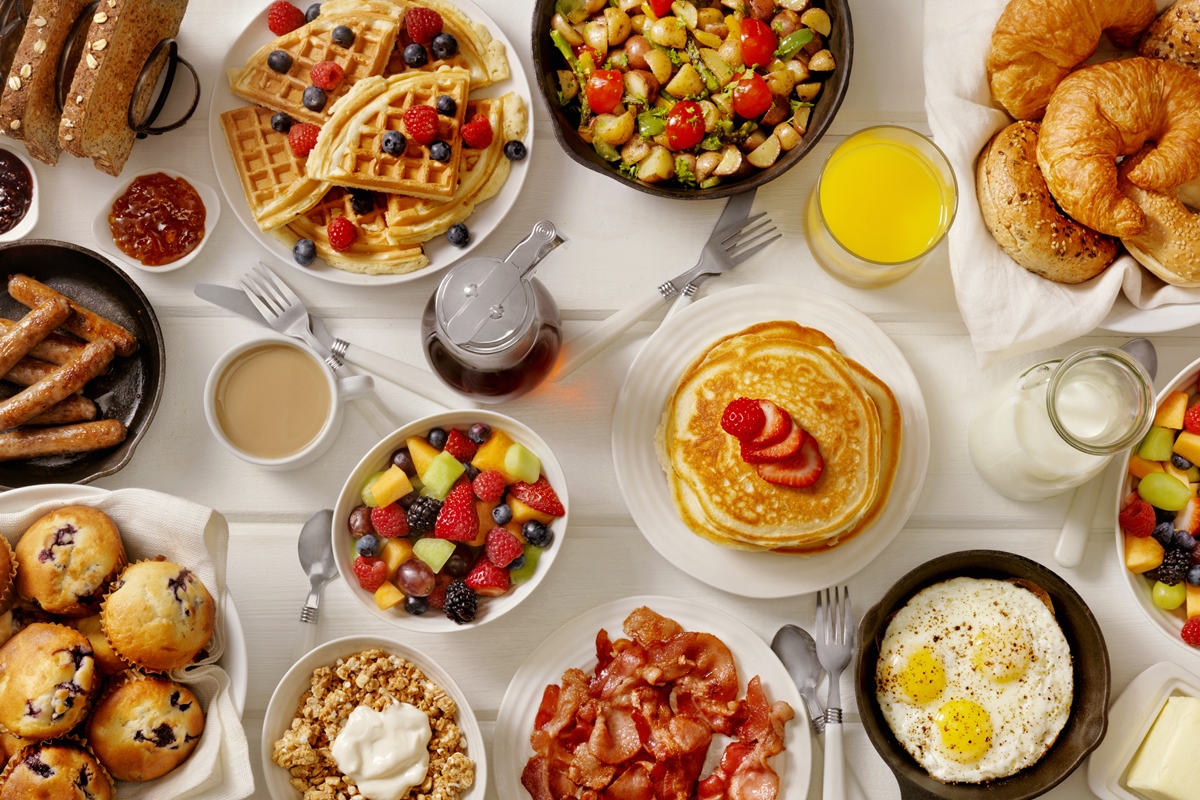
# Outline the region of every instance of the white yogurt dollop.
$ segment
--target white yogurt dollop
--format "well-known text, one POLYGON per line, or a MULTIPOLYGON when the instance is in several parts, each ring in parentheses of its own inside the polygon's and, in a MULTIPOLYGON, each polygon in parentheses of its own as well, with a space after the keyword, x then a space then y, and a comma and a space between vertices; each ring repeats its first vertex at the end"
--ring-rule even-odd
POLYGON ((413 787, 424 782, 429 766, 428 743, 432 735, 427 715, 415 706, 405 703, 396 703, 379 712, 360 705, 350 714, 344 727, 332 744, 331 753, 340 771, 355 782, 362 794, 370 800, 398 800, 413 787))

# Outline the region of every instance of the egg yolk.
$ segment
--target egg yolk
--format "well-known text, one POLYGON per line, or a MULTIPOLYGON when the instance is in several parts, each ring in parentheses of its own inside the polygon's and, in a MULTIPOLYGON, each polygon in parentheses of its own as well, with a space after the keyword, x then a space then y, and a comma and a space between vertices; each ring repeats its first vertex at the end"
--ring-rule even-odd
POLYGON ((949 758, 960 763, 972 763, 978 761, 990 749, 993 731, 989 713, 980 705, 969 700, 956 699, 947 702, 940 707, 934 720, 940 731, 943 749, 949 758))
POLYGON ((899 675, 899 686, 904 693, 914 704, 926 704, 938 698, 946 687, 946 675, 941 661, 925 646, 914 652, 908 659, 899 675))
POLYGON ((1007 683, 1020 678, 1027 672, 1032 660, 1032 644, 1029 633, 1023 628, 1015 626, 994 627, 985 627, 975 636, 972 659, 975 669, 994 683, 1007 683))

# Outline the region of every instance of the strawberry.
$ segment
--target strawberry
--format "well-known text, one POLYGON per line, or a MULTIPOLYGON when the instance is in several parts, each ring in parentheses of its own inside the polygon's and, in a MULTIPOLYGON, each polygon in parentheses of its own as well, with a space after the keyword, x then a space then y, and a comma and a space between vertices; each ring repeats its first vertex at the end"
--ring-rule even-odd
POLYGON ((475 495, 481 500, 488 502, 498 501, 503 494, 506 483, 503 476, 499 471, 489 469, 481 472, 474 480, 472 484, 475 495))
POLYGON ((357 556, 353 564, 353 571, 362 589, 373 594, 385 582, 387 573, 387 564, 382 559, 375 557, 357 556))
POLYGON ((403 117, 403 123, 409 137, 418 143, 427 146, 433 143, 437 139, 438 131, 438 114, 432 106, 424 105, 415 105, 405 111, 403 117))
POLYGON ((471 485, 467 480, 457 484, 452 488, 442 506, 435 523, 434 533, 435 537, 455 541, 470 541, 479 534, 479 520, 471 485))
POLYGON ((1150 535, 1156 525, 1156 520, 1153 508, 1150 504, 1135 493, 1130 495, 1118 516, 1118 522, 1123 531, 1139 538, 1144 538, 1150 535))
POLYGON ((485 545, 485 555, 487 560, 500 567, 506 567, 515 559, 522 555, 524 551, 521 542, 509 531, 502 527, 494 527, 486 534, 485 545))
POLYGON ((344 70, 337 62, 327 61, 322 61, 313 66, 310 72, 310 79, 313 85, 325 91, 334 91, 341 85, 344 78, 344 70))
POLYGON ((481 558, 467 576, 465 580, 466 585, 480 595, 491 597, 497 597, 504 594, 508 590, 510 581, 508 571, 492 563, 486 558, 481 558))
POLYGON ((354 224, 345 217, 334 217, 327 227, 327 234, 331 248, 337 252, 344 252, 350 248, 357 237, 357 230, 354 224))
POLYGON ((461 462, 468 462, 475 456, 478 446, 460 431, 456 429, 452 429, 448 435, 444 450, 449 453, 461 462))
POLYGON ((562 516, 565 512, 564 507, 546 478, 543 474, 534 484, 530 484, 518 481, 511 486, 510 493, 519 500, 537 511, 556 517, 562 516))
POLYGON ((443 29, 443 21, 441 15, 434 10, 422 7, 413 7, 408 10, 404 17, 404 26, 410 38, 416 43, 424 45, 430 43, 434 37, 441 33, 443 29))
POLYGON ((387 539, 407 536, 409 532, 406 510, 394 502, 385 506, 381 506, 371 509, 370 516, 372 526, 378 535, 387 539))
POLYGON ((277 0, 268 7, 268 26, 271 32, 277 36, 282 36, 300 27, 306 23, 306 17, 304 12, 285 0, 277 0))
POLYGON ((298 158, 305 158, 315 145, 320 131, 320 127, 312 124, 305 123, 301 124, 293 124, 289 130, 287 136, 289 145, 294 155, 298 158))
POLYGON ((759 476, 770 483, 797 488, 809 487, 819 478, 823 470, 823 460, 820 455, 818 445, 813 437, 805 435, 804 443, 797 455, 785 461, 757 465, 756 469, 759 476))
POLYGON ((727 405, 722 416, 721 425, 722 429, 742 441, 752 440, 761 433, 766 422, 766 416, 758 400, 740 397, 727 405))
POLYGON ((438 584, 426 599, 430 606, 439 610, 444 608, 444 603, 448 584, 438 584))
POLYGON ((464 124, 461 130, 461 134, 466 147, 473 149, 485 149, 493 142, 493 131, 489 120, 482 114, 476 114, 468 123, 464 124))
POLYGON ((765 417, 765 422, 761 432, 748 443, 753 447, 757 449, 769 446, 784 440, 791 433, 792 423, 791 418, 787 411, 768 400, 758 400, 765 417))
POLYGON ((1181 637, 1185 643, 1193 647, 1200 647, 1200 617, 1194 617, 1187 620, 1184 624, 1181 630, 1181 637))
POLYGON ((1200 435, 1200 401, 1192 406, 1186 411, 1184 419, 1184 426, 1187 431, 1194 434, 1200 435))
POLYGON ((1200 530, 1200 498, 1192 497, 1188 501, 1184 508, 1178 512, 1173 523, 1175 530, 1184 530, 1195 536, 1200 530))
POLYGON ((776 444, 761 448, 756 448, 745 442, 741 443, 741 459, 748 464, 758 464, 783 461, 791 458, 799 452, 809 436, 800 426, 793 425, 787 437, 776 444))

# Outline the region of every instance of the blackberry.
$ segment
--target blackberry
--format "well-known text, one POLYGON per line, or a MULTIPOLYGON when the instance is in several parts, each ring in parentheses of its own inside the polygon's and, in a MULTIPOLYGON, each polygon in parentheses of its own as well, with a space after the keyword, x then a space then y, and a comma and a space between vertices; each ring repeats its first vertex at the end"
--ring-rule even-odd
POLYGON ((426 533, 433 530, 438 514, 442 506, 441 502, 429 497, 420 497, 407 509, 407 521, 411 533, 426 533))
POLYGON ((1190 553, 1184 550, 1172 549, 1166 552, 1163 563, 1158 568, 1158 580, 1167 585, 1176 585, 1185 579, 1187 571, 1191 566, 1191 560, 1190 553))
POLYGON ((455 580, 447 587, 445 596, 443 609, 447 617, 460 625, 474 620, 477 612, 477 594, 461 580, 455 580))

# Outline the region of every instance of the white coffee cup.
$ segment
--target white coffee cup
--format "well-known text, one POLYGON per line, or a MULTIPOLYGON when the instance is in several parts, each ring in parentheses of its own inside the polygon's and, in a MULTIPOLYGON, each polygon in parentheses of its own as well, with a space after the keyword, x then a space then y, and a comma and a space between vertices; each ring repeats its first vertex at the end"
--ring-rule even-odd
MULTIPOLYGON (((214 365, 207 379, 204 392, 204 404, 206 420, 216 439, 229 451, 243 460, 270 470, 284 470, 293 469, 309 464, 323 454, 333 442, 342 424, 345 401, 364 395, 374 389, 373 379, 366 375, 356 375, 339 378, 310 350, 288 338, 268 335, 246 341, 230 349, 214 365), (233 363, 255 350, 273 350, 278 347, 283 347, 302 355, 316 366, 320 377, 317 383, 319 390, 327 392, 328 407, 323 424, 308 442, 293 452, 276 457, 262 457, 249 453, 235 442, 222 426, 218 409, 218 395, 222 380, 233 363)), ((265 396, 262 402, 270 402, 265 396)))

